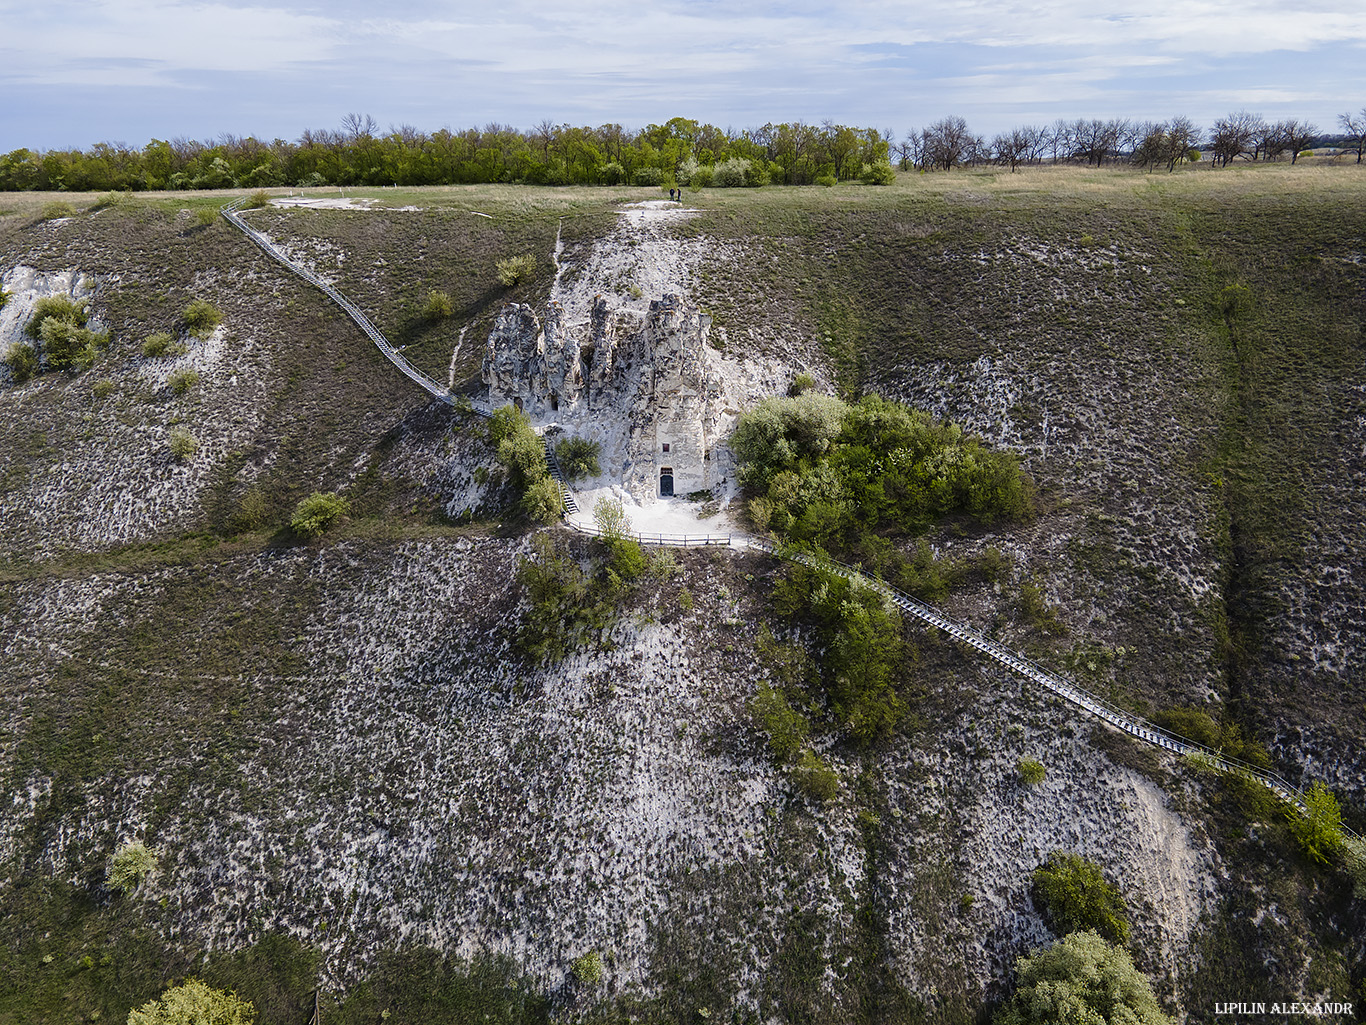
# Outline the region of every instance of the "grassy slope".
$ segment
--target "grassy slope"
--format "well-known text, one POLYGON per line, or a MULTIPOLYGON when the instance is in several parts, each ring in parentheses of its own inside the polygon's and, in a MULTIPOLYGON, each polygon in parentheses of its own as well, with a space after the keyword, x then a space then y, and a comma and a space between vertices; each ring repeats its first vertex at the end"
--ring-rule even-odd
MULTIPOLYGON (((1362 381, 1360 236, 1366 187, 1353 169, 1256 169, 1171 177, 1088 172, 905 177, 892 189, 717 191, 689 197, 705 213, 683 229, 725 242, 733 258, 705 268, 698 290, 741 354, 818 349, 846 389, 879 389, 918 400, 1025 452, 1041 488, 1046 515, 1024 531, 944 533, 934 541, 951 552, 999 542, 1057 603, 1072 632, 1055 641, 1028 627, 1006 595, 959 594, 955 609, 1058 661, 1081 654, 1078 674, 1122 697, 1165 705, 1216 695, 1292 769, 1307 740, 1347 764, 1338 785, 1362 800, 1354 740, 1363 734, 1361 695, 1350 679, 1362 649, 1360 523, 1362 381), (1216 308, 1220 288, 1245 282, 1255 300, 1230 330, 1216 308), (1323 571, 1344 564, 1347 580, 1323 571)), ((266 530, 229 543, 196 540, 25 566, 25 551, 44 523, 9 520, 10 569, 0 613, 31 609, 27 580, 52 593, 88 591, 148 574, 164 582, 152 596, 132 599, 114 659, 106 631, 58 627, 49 636, 75 642, 76 658, 25 656, 37 689, 6 694, 10 777, 49 776, 54 784, 21 847, 37 881, 45 831, 91 799, 90 783, 155 767, 145 754, 156 722, 181 739, 164 752, 167 802, 178 786, 232 787, 236 765, 258 756, 298 657, 290 642, 316 601, 306 575, 257 594, 244 567, 271 560, 270 528, 311 487, 349 487, 363 512, 395 514, 414 538, 436 536, 411 479, 385 459, 400 431, 437 444, 445 427, 342 319, 218 224, 204 229, 175 210, 208 200, 198 196, 119 208, 51 229, 18 212, 0 219, 7 263, 122 275, 102 309, 118 339, 107 360, 77 380, 42 380, 3 440, 10 482, 39 479, 91 436, 118 442, 118 419, 197 417, 225 439, 162 532, 169 537, 229 520, 251 479, 272 497, 266 530), (243 370, 262 396, 245 410, 214 388, 186 409, 135 385, 136 341, 202 294, 224 307, 228 328, 262 350, 243 370), (106 374, 122 385, 112 409, 89 404, 89 381, 106 374), (174 704, 147 681, 165 671, 177 674, 174 704), (201 624, 185 637, 185 609, 201 624)), ((491 261, 518 251, 548 252, 562 216, 568 242, 591 237, 620 191, 481 188, 380 196, 440 208, 433 214, 274 213, 251 215, 285 236, 322 239, 348 252, 339 281, 427 372, 444 379, 453 335, 465 326, 468 374, 498 300, 491 261), (438 327, 417 322, 413 312, 431 286, 452 291, 458 316, 438 327)), ((56 1019, 65 992, 106 994, 82 998, 115 1013, 186 963, 154 937, 162 927, 98 898, 96 863, 76 882, 30 882, 6 899, 24 910, 6 968, 29 1008, 56 1019), (124 982, 82 973, 79 956, 111 946, 124 982), (56 949, 64 972, 32 982, 43 951, 56 949)), ((1334 891, 1303 886, 1281 838, 1245 838, 1236 814, 1211 825, 1228 860, 1247 873, 1209 933, 1213 972, 1183 984, 1210 998, 1259 978, 1255 950, 1278 950, 1295 931, 1325 938, 1357 927, 1328 917, 1334 891), (1274 880, 1285 923, 1252 927, 1238 907, 1274 880)), ((1337 986, 1361 951, 1310 940, 1298 956, 1337 986)), ((962 671, 937 669, 929 657, 927 714, 956 729, 966 708, 941 690, 962 671)), ((671 938, 694 958, 677 991, 710 992, 697 973, 718 956, 700 936, 671 938)), ((384 562, 394 528, 360 524, 360 540, 384 562)), ((961 878, 916 877, 944 907, 957 900, 961 878)), ((296 1004, 311 978, 305 954, 277 951, 273 963, 298 969, 296 1004)), ((797 967, 782 998, 801 1007, 810 972, 797 967)), ((865 839, 877 865, 882 844, 906 841, 894 827, 865 839)), ((513 297, 544 295, 552 269, 543 261, 537 278, 513 297)), ((845 940, 867 953, 878 929, 845 940)), ((959 945, 960 915, 938 926, 959 945)), ((788 936, 822 928, 794 917, 788 936)))

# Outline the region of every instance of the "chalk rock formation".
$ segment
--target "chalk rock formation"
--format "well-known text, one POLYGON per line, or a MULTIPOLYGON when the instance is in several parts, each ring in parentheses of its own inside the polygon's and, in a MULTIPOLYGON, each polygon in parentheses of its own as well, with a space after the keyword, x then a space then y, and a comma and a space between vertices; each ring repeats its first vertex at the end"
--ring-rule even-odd
POLYGON ((587 324, 568 325, 561 305, 550 301, 539 319, 529 305, 509 304, 500 312, 487 343, 481 372, 493 407, 515 403, 540 425, 559 424, 567 431, 602 442, 605 474, 619 478, 628 491, 640 497, 702 490, 719 484, 730 475, 730 454, 721 446, 739 410, 730 398, 720 356, 707 344, 711 319, 671 294, 653 302, 645 315, 610 308, 602 296, 596 298, 587 324))

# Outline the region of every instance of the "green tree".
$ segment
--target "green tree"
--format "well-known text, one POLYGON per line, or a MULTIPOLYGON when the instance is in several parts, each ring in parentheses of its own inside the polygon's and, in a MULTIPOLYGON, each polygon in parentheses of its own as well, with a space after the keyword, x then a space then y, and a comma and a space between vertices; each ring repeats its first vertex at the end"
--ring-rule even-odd
POLYGON ((1030 786, 1035 786, 1042 783, 1046 777, 1046 767, 1037 760, 1026 758, 1021 758, 1016 765, 1022 782, 1030 786))
POLYGON ((579 983, 586 985, 595 985, 601 981, 603 976, 603 964, 600 952, 595 949, 573 960, 572 971, 575 978, 579 983))
POLYGON ((136 889, 141 882, 157 868, 158 862, 157 852, 139 841, 122 844, 116 851, 111 860, 107 875, 107 883, 109 887, 122 893, 129 893, 136 889))
POLYGON ((559 484, 547 474, 534 480, 526 486, 521 501, 522 511, 534 522, 549 525, 559 518, 564 509, 563 497, 559 484))
POLYGON ((555 457, 565 478, 572 482, 588 477, 596 477, 600 472, 599 458, 601 447, 599 442, 576 437, 562 439, 555 447, 555 457))
POLYGON ((1160 1010, 1148 978, 1136 969, 1128 952, 1110 944, 1094 931, 1075 932, 1056 944, 1016 960, 1017 990, 995 1018, 995 1025, 1169 1025, 1170 1019, 1160 1010))
POLYGON ((604 497, 599 498, 594 508, 593 515, 602 540, 611 553, 610 569, 624 580, 630 580, 639 576, 645 569, 646 559, 640 545, 630 534, 631 523, 620 500, 604 497))
POLYGON ((184 984, 167 989, 160 998, 149 1002, 129 1013, 126 1025, 253 1025, 256 1016, 252 1003, 238 999, 234 993, 213 989, 197 979, 189 979, 184 984))
POLYGON ((424 318, 434 321, 449 318, 453 313, 453 304, 449 293, 441 290, 433 289, 428 292, 422 311, 424 318))
POLYGON ((1290 830, 1303 852, 1312 860, 1321 864, 1328 864, 1342 852, 1343 836, 1341 825, 1341 810, 1338 800, 1322 782, 1315 782, 1304 794, 1304 800, 1307 810, 1307 815, 1300 815, 1297 809, 1291 809, 1290 830))
POLYGON ((794 759, 807 741, 810 728, 807 718, 791 707, 787 699, 781 691, 767 685, 760 685, 756 694, 748 704, 748 710, 754 722, 767 736, 770 753, 779 764, 786 764, 794 759))
POLYGON ((1035 903, 1057 936, 1090 929, 1113 942, 1127 942, 1130 928, 1127 918, 1127 906, 1117 887, 1105 880, 1099 866, 1075 853, 1055 851, 1033 872, 1031 892, 1035 903))
POLYGON ((334 493, 325 493, 315 492, 299 502, 291 518, 290 527, 299 537, 310 538, 319 536, 331 527, 337 519, 346 514, 349 507, 347 501, 334 493))
POLYGON ((523 281, 528 280, 534 275, 536 268, 536 259, 534 255, 529 253, 496 261, 496 269, 500 283, 509 288, 514 286, 523 281))

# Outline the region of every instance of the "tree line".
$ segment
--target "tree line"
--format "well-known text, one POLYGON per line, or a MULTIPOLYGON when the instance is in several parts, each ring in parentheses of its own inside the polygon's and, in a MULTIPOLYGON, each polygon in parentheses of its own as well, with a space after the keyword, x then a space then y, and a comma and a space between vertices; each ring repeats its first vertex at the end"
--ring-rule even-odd
POLYGON ((793 122, 737 131, 681 117, 633 131, 615 123, 592 128, 542 121, 527 131, 503 125, 425 133, 405 124, 383 133, 370 115, 349 114, 335 130, 307 130, 293 142, 223 135, 214 140, 154 139, 141 149, 103 141, 86 150, 15 150, 0 157, 0 191, 119 191, 372 185, 419 185, 506 182, 547 185, 806 185, 854 179, 887 182, 893 160, 904 170, 951 170, 961 166, 1078 163, 1097 166, 1116 162, 1171 169, 1205 150, 1220 167, 1237 160, 1295 160, 1310 146, 1338 145, 1361 161, 1366 147, 1366 110, 1339 115, 1340 136, 1322 135, 1316 125, 1296 118, 1272 122, 1244 110, 1216 120, 1207 133, 1185 116, 1161 122, 1083 119, 1017 127, 988 138, 973 132, 962 117, 946 117, 923 129, 909 129, 899 141, 891 130, 793 122))
POLYGON ((923 129, 908 131, 899 143, 893 141, 892 150, 902 169, 950 170, 961 166, 998 165, 1014 169, 1023 164, 1071 162, 1097 167, 1111 162, 1174 169, 1177 164, 1202 157, 1205 152, 1217 166, 1226 166, 1236 160, 1275 161, 1287 157, 1294 164, 1306 149, 1324 146, 1338 147, 1341 153, 1354 153, 1359 164, 1366 149, 1366 110, 1338 115, 1339 135, 1323 134, 1316 124, 1300 119, 1269 120, 1243 110, 1217 119, 1207 132, 1185 115, 1163 121, 1140 121, 1128 119, 1059 119, 1050 125, 1019 126, 990 138, 973 133, 962 117, 947 117, 923 129))
POLYGON ((878 130, 834 124, 774 124, 739 132, 680 117, 633 132, 617 123, 584 128, 545 120, 525 131, 497 124, 455 132, 445 128, 429 134, 406 125, 382 132, 370 116, 351 114, 337 130, 307 130, 294 142, 225 135, 210 141, 154 139, 141 149, 104 141, 86 150, 16 150, 0 157, 0 190, 85 191, 239 188, 332 185, 420 185, 507 182, 547 185, 591 184, 684 185, 692 168, 704 168, 699 184, 813 184, 822 177, 838 180, 859 177, 868 167, 888 163, 890 142, 878 130), (726 179, 727 172, 738 172, 738 180, 726 179))

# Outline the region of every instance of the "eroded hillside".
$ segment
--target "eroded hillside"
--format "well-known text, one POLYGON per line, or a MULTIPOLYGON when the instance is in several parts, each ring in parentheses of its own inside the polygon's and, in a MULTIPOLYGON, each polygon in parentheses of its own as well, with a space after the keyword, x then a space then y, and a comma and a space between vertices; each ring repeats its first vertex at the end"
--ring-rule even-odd
MULTIPOLYGON (((1265 797, 1114 735, 943 638, 906 626, 911 657, 900 685, 911 712, 891 740, 863 748, 827 730, 814 740, 839 777, 833 801, 811 798, 773 765, 747 703, 786 669, 764 631, 811 649, 812 633, 771 606, 782 564, 765 556, 694 550, 621 597, 617 619, 564 661, 538 667, 517 646, 529 603, 514 579, 532 536, 497 519, 507 497, 478 419, 426 401, 338 311, 219 221, 206 223, 175 198, 126 201, 55 221, 32 209, 0 218, 8 324, 44 284, 82 280, 110 344, 88 370, 0 384, 4 785, 0 1020, 114 1019, 191 970, 255 996, 268 1021, 302 1020, 316 985, 339 1019, 433 1020, 422 995, 442 974, 420 957, 507 956, 506 970, 571 1018, 610 1006, 664 1020, 972 1021, 1007 990, 1013 958, 1052 936, 1029 894, 1030 872, 1054 849, 1098 862, 1131 902, 1136 957, 1170 1007, 1203 1021, 1233 987, 1242 999, 1349 998, 1362 987, 1362 914, 1341 877, 1303 861, 1265 797), (286 528, 295 501, 316 489, 348 496, 352 514, 340 529, 306 544, 286 528), (114 849, 133 838, 160 849, 160 868, 129 896, 102 885, 114 849), (206 338, 182 330, 193 299, 211 301, 224 319, 206 338), (157 330, 175 333, 183 355, 144 356, 142 340, 157 330), (603 981, 577 980, 574 960, 598 950, 603 981), (1021 782, 1022 757, 1047 766, 1041 785, 1021 782), (195 437, 188 457, 169 450, 176 427, 195 437), (181 393, 170 382, 183 369, 199 376, 181 393)), ((1366 392, 1362 337, 1366 181, 1347 167, 1311 180, 1271 168, 1241 176, 1031 175, 901 181, 896 187, 690 194, 691 215, 641 225, 618 213, 631 190, 436 189, 390 200, 418 210, 259 209, 251 221, 334 281, 429 375, 473 388, 483 340, 504 300, 585 302, 599 289, 640 304, 663 282, 710 312, 725 353, 781 381, 812 369, 833 389, 878 391, 927 408, 1022 454, 1039 491, 1039 516, 1023 524, 944 523, 927 538, 951 582, 939 601, 953 614, 1143 712, 1198 706, 1267 748, 1278 772, 1329 781, 1359 828, 1366 802, 1361 760, 1366 392), (535 275, 510 289, 497 281, 496 259, 536 253, 535 275), (949 573, 949 564, 993 550, 1000 571, 949 573), (430 288, 452 295, 449 320, 420 314, 430 288)), ((587 566, 596 543, 565 535, 559 541, 587 566)))

